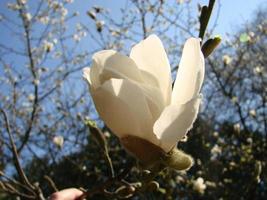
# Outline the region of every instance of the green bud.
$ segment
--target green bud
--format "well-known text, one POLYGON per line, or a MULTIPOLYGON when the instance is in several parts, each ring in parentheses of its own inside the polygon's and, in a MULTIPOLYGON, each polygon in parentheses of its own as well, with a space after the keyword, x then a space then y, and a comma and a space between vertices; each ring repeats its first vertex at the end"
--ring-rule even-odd
POLYGON ((213 38, 211 38, 206 41, 202 46, 202 49, 201 49, 205 58, 207 58, 216 48, 220 43, 221 42, 221 38, 220 36, 216 36, 213 38))
POLYGON ((168 167, 178 170, 187 170, 192 167, 193 163, 193 158, 189 155, 180 150, 179 150, 176 148, 174 148, 170 153, 169 152, 165 158, 164 157, 163 163, 168 167))
POLYGON ((98 128, 95 122, 91 120, 87 120, 86 122, 85 120, 85 124, 89 127, 90 133, 91 134, 93 138, 96 142, 101 148, 104 152, 107 152, 107 142, 105 137, 101 130, 98 128))

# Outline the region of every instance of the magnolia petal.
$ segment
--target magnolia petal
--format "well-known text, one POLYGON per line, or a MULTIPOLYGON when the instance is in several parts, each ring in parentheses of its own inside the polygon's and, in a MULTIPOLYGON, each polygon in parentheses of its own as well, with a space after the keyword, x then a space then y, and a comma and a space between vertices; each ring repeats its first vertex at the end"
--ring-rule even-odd
POLYGON ((155 77, 161 90, 163 94, 166 105, 169 104, 171 95, 171 75, 169 62, 161 40, 155 35, 150 35, 150 36, 140 42, 133 47, 131 51, 130 56, 135 62, 140 70, 146 71, 147 72, 155 77))
POLYGON ((95 90, 91 90, 92 96, 97 110, 100 116, 110 129, 120 138, 124 136, 131 135, 143 138, 148 140, 152 137, 154 137, 152 129, 153 121, 146 99, 142 90, 135 82, 127 80, 119 79, 110 79, 98 88, 95 90))
MULTIPOLYGON (((112 78, 123 79, 136 80, 134 81, 142 82, 142 78, 140 72, 135 63, 132 59, 113 50, 105 50, 97 52, 93 56, 93 62, 92 71, 95 71, 94 75, 98 75, 98 80, 95 80, 96 84, 97 82, 97 87, 99 87, 99 84, 103 84, 106 81, 112 78)), ((91 80, 93 80, 93 77, 91 77, 91 80)))
POLYGON ((177 104, 175 105, 183 104, 187 102, 198 95, 202 85, 204 77, 204 59, 200 46, 200 40, 196 38, 191 38, 186 41, 186 42, 184 46, 182 55, 174 86, 172 94, 172 104, 177 104))
POLYGON ((141 84, 139 85, 143 91, 145 97, 147 102, 147 104, 149 108, 153 118, 153 122, 155 122, 158 118, 162 112, 165 106, 164 100, 161 92, 159 88, 156 88, 152 86, 144 84, 141 84))
POLYGON ((196 118, 198 113, 199 107, 201 101, 201 97, 200 96, 198 97, 193 99, 187 103, 186 104, 176 105, 170 105, 166 107, 159 118, 155 123, 153 129, 154 133, 160 141, 161 147, 167 152, 169 151, 176 145, 177 141, 181 140, 192 127, 193 123, 194 122, 196 118))
POLYGON ((92 70, 88 67, 84 67, 86 68, 83 68, 83 78, 87 81, 90 86, 92 83, 90 76, 90 70, 92 70))

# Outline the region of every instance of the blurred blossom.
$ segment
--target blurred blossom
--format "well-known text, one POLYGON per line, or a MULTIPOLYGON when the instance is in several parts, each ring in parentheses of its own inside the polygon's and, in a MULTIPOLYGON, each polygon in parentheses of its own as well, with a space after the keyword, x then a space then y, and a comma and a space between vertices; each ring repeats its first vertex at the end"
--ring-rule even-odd
POLYGON ((204 179, 202 177, 198 177, 197 179, 193 181, 193 190, 194 190, 199 193, 202 194, 204 194, 205 191, 207 186, 206 185, 204 182, 204 179))
POLYGON ((255 35, 255 33, 251 31, 249 33, 250 38, 254 37, 255 35))
POLYGON ((264 68, 260 66, 258 66, 254 68, 254 73, 257 74, 261 74, 262 73, 264 68))
POLYGON ((19 1, 23 4, 26 4, 27 2, 27 0, 21 0, 19 1))
POLYGON ((214 182, 209 181, 205 181, 205 183, 207 187, 216 188, 216 183, 214 182))
POLYGON ((253 142, 253 140, 250 136, 249 139, 248 137, 246 141, 250 144, 254 143, 253 142))
POLYGON ((105 137, 109 138, 111 136, 109 131, 104 131, 104 133, 103 133, 105 137))
POLYGON ((229 65, 232 61, 232 58, 228 55, 224 55, 223 57, 223 61, 225 65, 229 65))
POLYGON ((75 1, 73 0, 64 0, 64 2, 69 3, 73 3, 75 1))
POLYGON ((20 7, 17 3, 7 3, 7 8, 15 11, 21 9, 21 5, 20 7))
POLYGON ((74 34, 73 36, 73 40, 76 42, 78 42, 82 39, 81 38, 78 34, 74 34))
POLYGON ((238 102, 238 98, 235 96, 234 95, 231 99, 231 100, 233 103, 237 103, 238 102))
POLYGON ((221 153, 222 151, 221 147, 219 145, 215 144, 211 150, 211 158, 209 159, 214 160, 216 160, 221 153))
POLYGON ((68 10, 67 9, 63 7, 61 10, 61 14, 63 18, 64 17, 68 14, 68 10))
POLYGON ((232 179, 228 178, 223 179, 223 182, 226 183, 232 183, 233 182, 232 179))
POLYGON ((40 84, 40 80, 38 79, 34 79, 33 83, 35 84, 33 85, 39 85, 40 84))
POLYGON ((64 68, 64 67, 61 66, 57 68, 58 73, 59 72, 63 72, 64 68))
POLYGON ((85 171, 87 170, 87 167, 84 165, 83 164, 82 170, 85 171))
POLYGON ((32 17, 30 13, 24 13, 23 16, 27 22, 31 21, 32 17))
POLYGON ((110 31, 112 36, 119 36, 120 34, 121 33, 117 30, 110 29, 112 30, 110 31))
POLYGON ((76 29, 77 31, 81 31, 83 28, 81 24, 79 23, 76 24, 76 29))
POLYGON ((220 136, 219 135, 219 134, 216 130, 214 133, 213 131, 213 136, 216 137, 220 136))
POLYGON ((4 18, 3 15, 0 14, 0 20, 1 22, 4 18))
POLYGON ((54 47, 54 44, 51 42, 49 42, 45 40, 43 43, 43 47, 44 51, 46 51, 48 53, 52 51, 54 47))
POLYGON ((32 102, 36 99, 35 98, 34 94, 29 94, 28 96, 28 100, 31 102, 32 102))
POLYGON ((221 144, 225 144, 225 139, 220 137, 218 140, 218 143, 221 144))
POLYGON ((43 24, 48 24, 50 19, 49 16, 42 16, 37 19, 43 24))
POLYGON ((238 133, 240 133, 240 128, 241 128, 239 123, 236 123, 234 126, 234 130, 238 133))
POLYGON ((97 31, 101 32, 105 23, 104 21, 96 21, 96 25, 97 31))
POLYGON ((57 10, 63 6, 62 3, 57 2, 59 1, 49 1, 49 5, 55 10, 57 10), (53 3, 50 3, 51 2, 53 3))
POLYGON ((57 136, 53 137, 53 142, 57 147, 62 148, 64 143, 64 138, 61 136, 57 136))
POLYGON ((249 112, 250 116, 255 117, 256 117, 256 110, 255 109, 251 109, 249 112))
POLYGON ((197 165, 200 165, 198 166, 202 165, 202 163, 200 159, 197 159, 196 161, 197 165))

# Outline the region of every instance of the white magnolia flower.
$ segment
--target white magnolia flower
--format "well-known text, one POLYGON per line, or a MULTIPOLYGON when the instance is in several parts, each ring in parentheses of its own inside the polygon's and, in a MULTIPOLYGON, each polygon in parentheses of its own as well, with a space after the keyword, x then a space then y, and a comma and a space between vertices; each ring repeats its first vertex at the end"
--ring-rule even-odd
POLYGON ((193 189, 201 194, 202 194, 204 193, 206 188, 206 184, 204 183, 204 179, 201 177, 197 178, 193 183, 193 189))
POLYGON ((129 57, 121 54, 113 50, 105 50, 98 52, 93 55, 93 62, 91 68, 84 68, 83 75, 89 85, 91 94, 97 110, 100 116, 110 129, 121 139, 130 136, 138 137, 156 145, 168 153, 175 146, 177 142, 183 138, 191 127, 197 116, 201 99, 200 90, 204 77, 204 58, 200 46, 200 40, 195 38, 191 38, 186 41, 173 89, 172 90, 171 70, 166 53, 160 39, 155 35, 151 35, 133 47, 129 57))

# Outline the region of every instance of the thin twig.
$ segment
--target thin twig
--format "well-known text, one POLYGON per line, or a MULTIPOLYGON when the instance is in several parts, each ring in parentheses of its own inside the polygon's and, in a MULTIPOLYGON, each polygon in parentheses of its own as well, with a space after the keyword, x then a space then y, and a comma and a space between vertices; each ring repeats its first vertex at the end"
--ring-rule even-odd
POLYGON ((10 126, 7 114, 3 109, 0 109, 1 113, 3 114, 6 127, 7 132, 9 137, 10 142, 13 156, 14 163, 17 171, 19 175, 22 180, 29 188, 33 189, 33 187, 30 183, 25 174, 20 164, 19 160, 16 146, 14 142, 14 139, 11 133, 10 126))
POLYGON ((118 176, 109 178, 108 180, 101 184, 101 185, 94 188, 85 192, 80 198, 79 196, 79 200, 81 200, 87 197, 90 197, 98 193, 100 193, 104 191, 105 189, 113 184, 114 184, 114 182, 120 181, 127 176, 130 172, 134 164, 133 162, 130 162, 128 165, 118 176))

